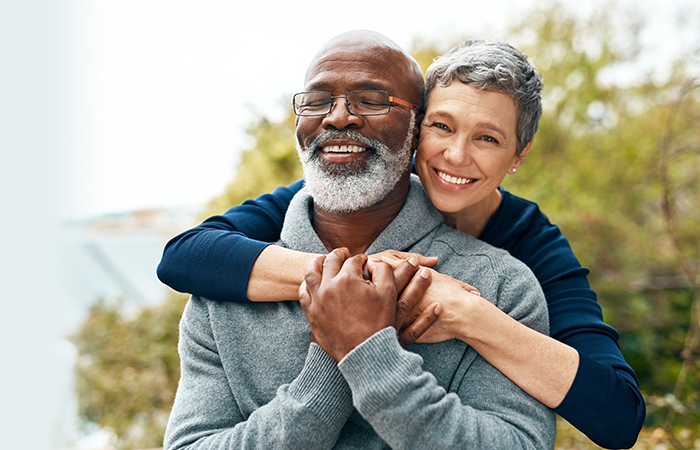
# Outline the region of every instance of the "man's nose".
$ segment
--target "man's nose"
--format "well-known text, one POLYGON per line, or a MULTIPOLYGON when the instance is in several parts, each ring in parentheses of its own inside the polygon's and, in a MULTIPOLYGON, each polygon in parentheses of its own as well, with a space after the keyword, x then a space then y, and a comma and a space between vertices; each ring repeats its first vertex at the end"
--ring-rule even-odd
POLYGON ((338 98, 334 98, 330 113, 324 117, 322 124, 325 128, 331 128, 339 130, 345 129, 351 127, 361 127, 364 123, 364 117, 353 114, 350 112, 351 108, 349 103, 346 98, 342 97, 338 98))

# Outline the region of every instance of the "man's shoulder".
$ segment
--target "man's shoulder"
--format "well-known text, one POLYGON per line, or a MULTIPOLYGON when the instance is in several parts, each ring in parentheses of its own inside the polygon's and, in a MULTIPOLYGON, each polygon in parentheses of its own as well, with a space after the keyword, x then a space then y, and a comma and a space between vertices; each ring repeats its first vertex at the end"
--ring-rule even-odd
POLYGON ((429 247, 421 252, 430 256, 438 256, 440 260, 439 266, 442 272, 467 282, 475 277, 489 280, 489 284, 500 285, 503 281, 516 275, 529 282, 536 282, 536 278, 525 264, 513 257, 506 251, 491 245, 443 224, 434 231, 429 247))
POLYGON ((216 301, 200 297, 192 296, 187 304, 181 320, 181 326, 187 329, 190 334, 210 336, 214 340, 222 344, 230 344, 234 347, 244 343, 263 343, 275 339, 282 340, 293 332, 302 335, 308 331, 308 324, 305 319, 299 303, 294 301, 276 302, 241 303, 216 301))
POLYGON ((227 326, 234 322, 238 322, 250 320, 252 316, 271 314, 279 309, 277 302, 247 303, 217 301, 192 295, 187 303, 182 318, 183 322, 190 324, 208 322, 211 326, 215 326, 223 324, 227 326))
POLYGON ((432 246, 440 245, 445 246, 454 254, 463 257, 483 256, 495 260, 501 261, 505 264, 514 264, 518 265, 522 263, 512 256, 505 250, 495 247, 490 244, 459 231, 444 224, 443 224, 435 230, 432 246))
POLYGON ((453 229, 445 225, 437 229, 426 254, 439 257, 439 262, 435 269, 440 272, 446 274, 475 286, 484 297, 513 317, 542 332, 546 332, 546 302, 539 283, 530 269, 523 263, 505 251, 453 229))

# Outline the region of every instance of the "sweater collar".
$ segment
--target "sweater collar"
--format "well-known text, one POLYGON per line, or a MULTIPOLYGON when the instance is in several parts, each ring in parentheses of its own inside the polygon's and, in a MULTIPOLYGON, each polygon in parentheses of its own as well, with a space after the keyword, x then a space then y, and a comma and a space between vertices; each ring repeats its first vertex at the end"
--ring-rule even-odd
MULTIPOLYGON (((366 254, 373 254, 389 249, 401 251, 409 249, 431 231, 443 223, 442 215, 435 209, 416 175, 411 175, 408 194, 403 207, 397 216, 369 247, 366 254)), ((280 243, 289 248, 324 254, 328 252, 313 228, 312 224, 313 214, 313 200, 307 190, 303 188, 293 198, 287 211, 281 234, 280 243)))

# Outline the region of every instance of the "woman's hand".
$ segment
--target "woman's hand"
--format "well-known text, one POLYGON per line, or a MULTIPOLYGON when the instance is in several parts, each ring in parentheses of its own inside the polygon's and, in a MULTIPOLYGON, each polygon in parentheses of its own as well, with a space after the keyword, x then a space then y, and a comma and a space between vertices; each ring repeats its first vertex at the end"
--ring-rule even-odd
POLYGON ((465 340, 470 326, 470 321, 473 317, 473 313, 477 302, 487 301, 480 297, 478 291, 470 285, 431 269, 431 282, 420 301, 404 321, 404 327, 408 326, 426 311, 435 303, 441 303, 441 311, 434 324, 428 328, 424 332, 415 342, 424 343, 431 343, 440 342, 455 338, 465 340))
MULTIPOLYGON (((417 253, 402 252, 394 250, 386 250, 375 254, 369 255, 369 259, 376 261, 382 261, 391 265, 394 268, 395 272, 404 261, 408 261, 412 259, 417 262, 420 266, 429 267, 433 267, 438 261, 438 257, 423 256, 417 253)), ((450 277, 449 278, 460 285, 463 289, 476 295, 479 295, 479 291, 474 287, 468 284, 450 277)))
POLYGON ((412 259, 417 261, 418 265, 426 267, 433 267, 438 261, 438 257, 432 257, 426 256, 416 253, 402 252, 394 250, 386 250, 375 254, 369 255, 369 259, 376 261, 382 261, 391 265, 396 271, 402 262, 412 259))

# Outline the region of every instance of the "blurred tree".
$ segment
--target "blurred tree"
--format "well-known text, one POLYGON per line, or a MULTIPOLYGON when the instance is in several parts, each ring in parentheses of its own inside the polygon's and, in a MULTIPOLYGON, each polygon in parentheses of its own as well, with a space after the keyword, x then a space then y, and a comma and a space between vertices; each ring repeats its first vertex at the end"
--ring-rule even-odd
POLYGON ((79 352, 76 374, 80 416, 85 420, 96 424, 111 431, 117 438, 116 445, 120 448, 156 448, 162 445, 163 435, 179 379, 179 359, 177 351, 178 323, 187 299, 186 295, 173 293, 165 304, 155 307, 142 309, 134 315, 126 313, 118 303, 99 302, 91 308, 87 319, 72 338, 79 352))

